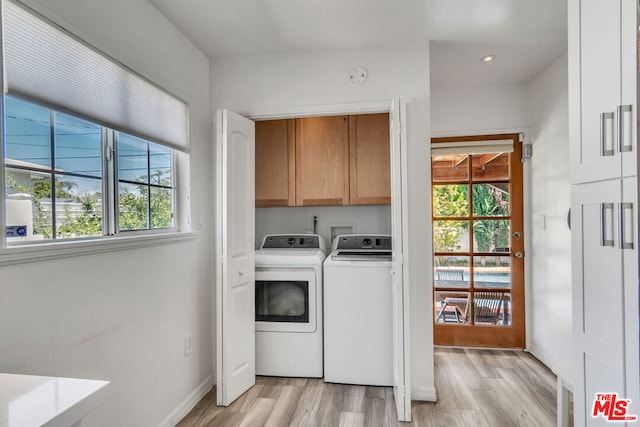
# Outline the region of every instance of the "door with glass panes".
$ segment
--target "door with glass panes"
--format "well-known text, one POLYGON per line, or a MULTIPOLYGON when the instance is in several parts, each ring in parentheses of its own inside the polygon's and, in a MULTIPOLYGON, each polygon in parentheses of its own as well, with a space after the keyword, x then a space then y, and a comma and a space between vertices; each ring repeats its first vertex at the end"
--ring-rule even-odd
POLYGON ((468 137, 432 138, 432 169, 434 272, 434 333, 436 345, 507 348, 524 348, 524 250, 521 145, 517 134, 468 137))

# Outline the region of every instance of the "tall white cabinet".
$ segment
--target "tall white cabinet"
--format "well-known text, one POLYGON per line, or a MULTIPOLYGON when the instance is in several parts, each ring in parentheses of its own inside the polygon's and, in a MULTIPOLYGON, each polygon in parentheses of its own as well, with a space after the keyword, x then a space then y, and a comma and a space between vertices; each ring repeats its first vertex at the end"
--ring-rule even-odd
POLYGON ((629 414, 640 415, 638 299, 638 183, 637 109, 638 87, 638 0, 568 0, 569 28, 569 102, 572 192, 571 197, 574 364, 574 414, 576 426, 611 425, 602 417, 592 418, 594 394, 617 392, 620 398, 632 399, 629 414))

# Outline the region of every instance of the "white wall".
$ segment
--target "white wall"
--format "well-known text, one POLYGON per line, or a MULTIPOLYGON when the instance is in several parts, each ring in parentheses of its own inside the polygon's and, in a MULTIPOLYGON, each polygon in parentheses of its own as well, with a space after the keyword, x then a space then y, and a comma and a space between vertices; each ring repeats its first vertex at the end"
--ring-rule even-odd
POLYGON ((411 332, 412 385, 414 397, 419 399, 434 398, 433 353, 433 333, 430 319, 432 310, 431 293, 431 238, 430 223, 424 212, 430 212, 429 182, 430 170, 428 141, 430 134, 428 45, 423 47, 338 50, 312 54, 306 53, 248 56, 213 61, 211 65, 211 86, 212 104, 214 108, 225 108, 252 116, 288 114, 318 110, 323 106, 338 105, 341 112, 352 111, 347 104, 389 101, 395 96, 409 97, 407 112, 409 199, 410 256, 408 260, 411 292, 411 332), (362 86, 351 85, 348 76, 349 71, 356 65, 363 65, 369 72, 369 80, 362 86))
POLYGON ((571 238, 567 223, 567 215, 570 203, 568 124, 568 81, 567 58, 565 54, 530 83, 527 90, 530 115, 530 135, 533 146, 533 156, 531 160, 531 177, 532 183, 530 219, 532 225, 530 302, 531 322, 528 326, 530 351, 546 364, 557 374, 570 382, 572 377, 572 352, 567 350, 566 343, 572 343, 571 298, 571 238), (544 218, 546 225, 537 223, 544 218))
POLYGON ((351 226, 354 233, 367 234, 391 234, 391 210, 389 205, 375 205, 373 206, 329 206, 307 207, 284 207, 262 208, 256 209, 256 248, 258 248, 266 234, 308 233, 313 232, 313 217, 318 216, 316 232, 323 237, 329 250, 331 246, 331 226, 351 226))
POLYGON ((126 65, 190 103, 191 167, 191 204, 193 215, 201 213, 205 226, 192 241, 148 248, 100 254, 61 260, 24 264, 0 268, 0 372, 9 372, 105 379, 112 381, 111 398, 87 417, 83 426, 152 426, 161 424, 203 382, 210 380, 213 368, 211 323, 212 243, 211 217, 212 195, 212 147, 210 143, 211 118, 209 104, 209 61, 146 0, 39 0, 41 5, 60 17, 58 21, 126 65), (193 354, 184 357, 184 335, 193 336, 193 354))
POLYGON ((461 136, 494 133, 509 133, 523 130, 528 126, 527 105, 526 99, 527 93, 526 85, 509 85, 505 86, 479 87, 432 90, 432 106, 431 112, 433 137, 450 136, 461 136))

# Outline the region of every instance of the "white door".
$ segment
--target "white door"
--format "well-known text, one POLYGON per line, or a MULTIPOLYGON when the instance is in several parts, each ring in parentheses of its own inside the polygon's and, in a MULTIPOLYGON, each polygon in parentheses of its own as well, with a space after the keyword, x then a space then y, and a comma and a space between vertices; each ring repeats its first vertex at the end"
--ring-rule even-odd
POLYGON ((227 110, 218 110, 216 115, 217 217, 216 249, 217 365, 217 404, 227 406, 255 384, 255 253, 254 249, 255 217, 254 161, 255 145, 254 122, 227 110))
POLYGON ((620 248, 619 234, 620 230, 619 216, 621 204, 621 180, 611 180, 573 186, 571 196, 572 222, 573 325, 574 331, 574 390, 580 391, 574 398, 575 426, 596 426, 609 424, 603 417, 591 418, 596 393, 616 393, 625 398, 625 302, 623 296, 623 255, 620 248))
POLYGON ((580 183, 619 177, 621 172, 621 159, 617 142, 617 108, 620 103, 621 78, 620 69, 620 49, 614 46, 620 46, 620 0, 579 0, 579 29, 580 63, 579 74, 581 103, 580 135, 577 139, 578 143, 573 145, 572 160, 572 183, 580 183))
POLYGON ((618 246, 622 248, 623 266, 624 298, 625 330, 625 357, 626 399, 632 399, 628 414, 640 415, 640 367, 638 362, 640 358, 639 323, 639 304, 638 275, 639 271, 638 254, 638 177, 622 179, 622 204, 619 209, 620 222, 622 229, 619 234, 622 243, 618 246))
POLYGON ((621 139, 619 148, 622 156, 622 177, 637 176, 638 172, 637 131, 636 121, 638 116, 637 105, 638 90, 637 92, 638 71, 637 64, 638 42, 637 34, 639 21, 638 0, 621 0, 621 34, 620 38, 621 48, 621 104, 618 108, 620 132, 621 139))
POLYGON ((390 115, 391 137, 391 195, 392 217, 392 286, 393 294, 392 298, 393 308, 392 318, 393 328, 393 386, 396 408, 399 421, 409 422, 411 418, 411 401, 410 378, 409 349, 409 298, 406 262, 406 247, 408 240, 406 232, 407 222, 407 163, 404 101, 400 99, 394 99, 390 115))

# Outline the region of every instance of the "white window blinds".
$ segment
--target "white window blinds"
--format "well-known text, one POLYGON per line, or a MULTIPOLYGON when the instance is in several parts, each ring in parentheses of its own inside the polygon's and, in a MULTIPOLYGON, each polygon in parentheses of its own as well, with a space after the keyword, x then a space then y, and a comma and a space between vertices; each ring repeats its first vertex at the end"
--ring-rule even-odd
POLYGON ((189 146, 188 129, 188 108, 185 102, 171 95, 110 58, 84 43, 44 18, 11 1, 4 0, 2 12, 3 49, 5 93, 25 97, 73 112, 113 128, 138 135, 183 151, 188 151, 189 146))
POLYGON ((496 153, 510 153, 514 151, 513 140, 511 139, 505 139, 503 140, 490 140, 468 141, 463 141, 436 143, 431 145, 431 156, 460 155, 487 154, 496 153))

